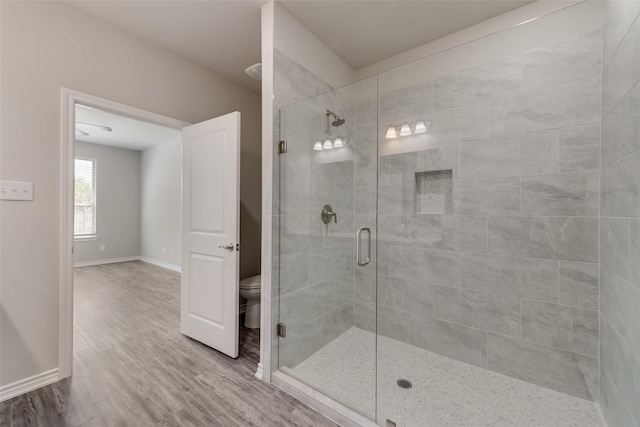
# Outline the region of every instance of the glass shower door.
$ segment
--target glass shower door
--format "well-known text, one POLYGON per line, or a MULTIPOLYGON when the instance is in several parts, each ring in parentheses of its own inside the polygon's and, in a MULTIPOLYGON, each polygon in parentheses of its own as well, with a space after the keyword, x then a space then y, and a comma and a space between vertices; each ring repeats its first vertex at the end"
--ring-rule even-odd
POLYGON ((600 425, 596 403, 598 399, 598 232, 602 31, 598 23, 581 20, 590 13, 597 15, 600 4, 585 2, 379 75, 378 175, 377 366, 377 423, 383 427, 388 420, 401 426, 451 425, 600 425), (568 22, 582 24, 571 31, 558 31, 568 22))
POLYGON ((279 255, 278 319, 283 333, 277 340, 278 369, 363 414, 381 426, 476 425, 597 425, 599 344, 598 279, 598 236, 602 31, 597 22, 574 18, 600 15, 598 2, 583 2, 560 11, 465 44, 361 82, 280 109, 280 138, 287 141, 287 153, 278 155, 279 209, 277 216, 279 255))
POLYGON ((278 339, 278 366, 280 370, 372 419, 375 415, 376 364, 375 305, 375 260, 377 160, 376 127, 377 111, 376 78, 363 81, 280 109, 280 138, 287 141, 287 152, 279 155, 279 271, 278 318, 285 331, 278 339))

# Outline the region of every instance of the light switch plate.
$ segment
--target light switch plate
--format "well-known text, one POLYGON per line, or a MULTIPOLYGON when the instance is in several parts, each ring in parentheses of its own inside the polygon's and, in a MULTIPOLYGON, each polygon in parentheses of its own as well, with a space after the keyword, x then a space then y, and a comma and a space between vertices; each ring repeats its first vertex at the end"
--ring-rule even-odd
POLYGON ((0 200, 33 201, 33 182, 10 181, 6 181, 2 180, 4 181, 0 181, 0 200))

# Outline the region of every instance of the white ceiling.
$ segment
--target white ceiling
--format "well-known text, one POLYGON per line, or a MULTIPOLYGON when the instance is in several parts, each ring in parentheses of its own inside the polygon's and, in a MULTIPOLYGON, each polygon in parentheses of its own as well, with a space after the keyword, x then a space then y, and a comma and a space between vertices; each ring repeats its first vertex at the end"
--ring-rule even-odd
MULTIPOLYGON (((393 0, 294 0, 286 0, 281 2, 288 11, 355 70, 437 39, 469 26, 532 2, 523 0, 429 0, 415 1, 393 0)), ((85 12, 214 71, 258 93, 261 89, 260 82, 245 75, 244 69, 260 61, 260 11, 266 0, 193 0, 160 1, 156 0, 102 1, 70 0, 69 3, 85 12)), ((137 150, 142 150, 180 136, 180 131, 133 119, 88 107, 78 106, 76 110, 76 121, 111 127, 113 132, 78 126, 91 135, 75 137, 80 141, 137 150)))
POLYGON ((282 5, 307 28, 355 70, 367 66, 435 40, 447 35, 532 2, 531 0, 440 0, 404 1, 400 0, 316 1, 283 0, 282 5))
POLYGON ((172 140, 181 136, 181 130, 174 129, 130 118, 94 108, 76 104, 76 127, 90 134, 86 136, 80 136, 76 133, 76 141, 105 145, 141 151, 156 145, 172 140), (86 123, 113 128, 111 132, 98 129, 92 126, 85 126, 77 123, 86 123))
MULTIPOLYGON (((287 10, 355 70, 429 42, 479 22, 532 2, 521 0, 430 0, 414 1, 392 0, 344 0, 340 1, 314 0, 282 1, 287 10)), ((260 82, 245 75, 244 69, 260 60, 260 9, 267 1, 246 0, 158 1, 97 1, 74 0, 67 2, 86 12, 210 69, 256 92, 260 93, 260 82)))
POLYGON ((139 1, 99 1, 73 0, 67 2, 87 13, 178 54, 185 58, 208 68, 256 92, 260 92, 261 88, 260 82, 247 76, 244 71, 247 67, 261 61, 261 8, 267 1, 246 0, 224 1, 213 0, 193 1, 188 0, 178 1, 143 0, 139 1))

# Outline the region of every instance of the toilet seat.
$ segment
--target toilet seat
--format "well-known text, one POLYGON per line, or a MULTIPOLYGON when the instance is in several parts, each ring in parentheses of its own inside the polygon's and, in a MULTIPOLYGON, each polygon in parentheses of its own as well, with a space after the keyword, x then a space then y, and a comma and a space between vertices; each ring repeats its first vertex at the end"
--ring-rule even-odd
POLYGON ((250 289, 261 288, 261 275, 257 275, 241 280, 239 283, 239 287, 242 289, 250 289))
POLYGON ((248 299, 252 297, 259 297, 261 294, 261 290, 259 289, 242 289, 241 292, 241 296, 243 296, 248 299))

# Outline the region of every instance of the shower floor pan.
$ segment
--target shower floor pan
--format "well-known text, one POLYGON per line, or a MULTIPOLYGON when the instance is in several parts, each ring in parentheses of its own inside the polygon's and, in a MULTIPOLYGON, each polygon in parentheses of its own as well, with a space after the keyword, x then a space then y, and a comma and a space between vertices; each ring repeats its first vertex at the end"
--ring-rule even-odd
POLYGON ((558 426, 575 426, 586 427, 605 426, 596 403, 575 397, 467 364, 382 336, 378 336, 378 377, 376 381, 375 364, 375 334, 354 327, 292 369, 286 369, 289 374, 367 416, 374 418, 376 382, 378 387, 377 412, 378 424, 384 426, 387 419, 395 422, 398 427, 451 426, 558 426), (398 386, 398 379, 411 381, 412 388, 406 389, 398 386))

